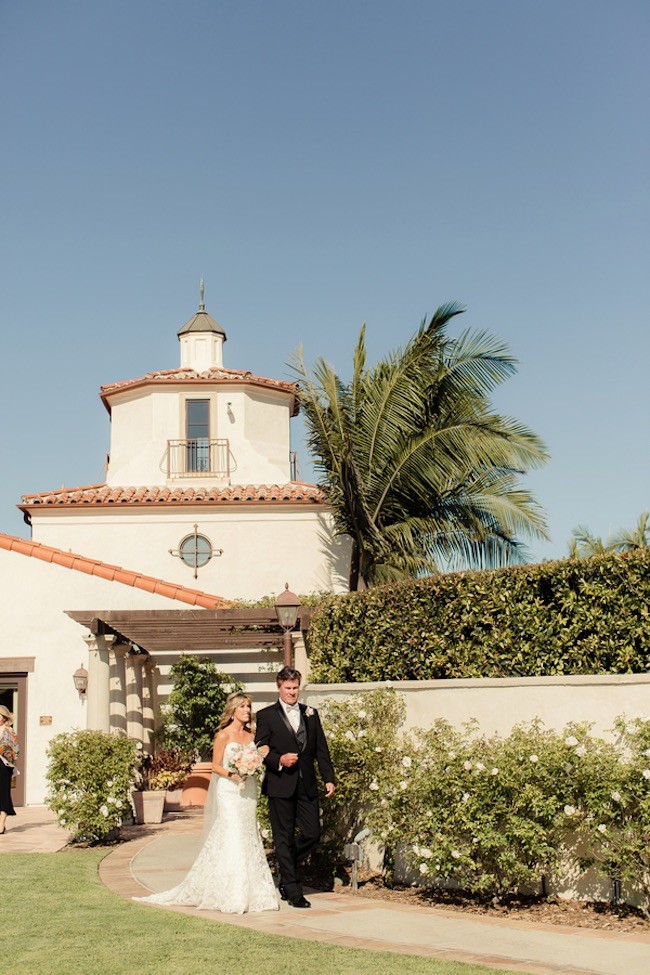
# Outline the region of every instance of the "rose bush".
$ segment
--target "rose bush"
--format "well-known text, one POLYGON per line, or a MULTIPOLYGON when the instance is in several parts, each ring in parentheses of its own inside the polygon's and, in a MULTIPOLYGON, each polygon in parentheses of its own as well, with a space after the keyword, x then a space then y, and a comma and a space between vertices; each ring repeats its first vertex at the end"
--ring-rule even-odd
POLYGON ((124 818, 131 816, 130 794, 134 784, 139 755, 138 745, 135 741, 100 731, 83 730, 56 735, 51 741, 47 751, 49 762, 46 776, 48 784, 46 803, 56 815, 60 825, 73 833, 73 840, 96 842, 102 841, 120 827, 124 818))

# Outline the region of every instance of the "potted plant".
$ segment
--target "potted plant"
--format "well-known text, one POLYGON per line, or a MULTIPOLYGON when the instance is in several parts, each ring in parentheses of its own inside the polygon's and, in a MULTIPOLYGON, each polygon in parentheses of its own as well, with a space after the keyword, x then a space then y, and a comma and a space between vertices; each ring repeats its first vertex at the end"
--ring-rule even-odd
POLYGON ((211 757, 214 736, 229 693, 243 690, 243 686, 224 673, 219 672, 210 658, 187 654, 182 656, 170 669, 170 675, 173 685, 168 701, 161 709, 162 722, 156 737, 164 748, 180 750, 184 754, 193 756, 194 762, 190 773, 183 785, 182 806, 203 805, 211 774, 211 757))
POLYGON ((193 757, 188 755, 178 748, 160 748, 153 754, 144 756, 137 771, 136 782, 136 789, 133 794, 136 823, 160 823, 162 820, 167 792, 181 787, 187 779, 193 764, 193 757))

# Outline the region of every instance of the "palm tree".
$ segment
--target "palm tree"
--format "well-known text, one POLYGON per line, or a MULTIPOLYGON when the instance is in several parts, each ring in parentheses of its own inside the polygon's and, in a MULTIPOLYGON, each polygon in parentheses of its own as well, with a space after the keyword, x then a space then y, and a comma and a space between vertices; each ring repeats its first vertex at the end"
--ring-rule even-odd
POLYGON ((354 355, 351 381, 345 384, 324 359, 318 359, 310 376, 299 349, 292 364, 299 380, 309 446, 333 509, 337 532, 351 536, 350 588, 433 573, 441 566, 495 566, 523 560, 524 551, 518 536, 546 537, 544 516, 530 493, 518 485, 521 474, 546 462, 547 452, 542 440, 517 420, 494 413, 487 396, 515 371, 515 362, 504 345, 488 333, 465 331, 457 340, 447 334, 447 324, 464 309, 453 302, 439 308, 427 324, 425 320, 405 348, 386 357, 373 368, 366 368, 365 325, 361 330, 354 355))
POLYGON ((635 528, 623 530, 614 536, 611 543, 611 547, 620 552, 624 552, 646 547, 650 546, 650 512, 646 511, 640 514, 635 528))
POLYGON ((623 529, 605 542, 600 536, 595 536, 584 526, 579 526, 572 531, 572 538, 569 544, 569 558, 578 558, 587 557, 608 552, 626 552, 650 546, 650 512, 641 512, 636 525, 633 529, 623 529))
POLYGON ((569 558, 583 558, 604 553, 611 550, 611 544, 604 542, 600 536, 596 536, 591 533, 586 526, 581 525, 572 530, 572 538, 569 545, 569 558))

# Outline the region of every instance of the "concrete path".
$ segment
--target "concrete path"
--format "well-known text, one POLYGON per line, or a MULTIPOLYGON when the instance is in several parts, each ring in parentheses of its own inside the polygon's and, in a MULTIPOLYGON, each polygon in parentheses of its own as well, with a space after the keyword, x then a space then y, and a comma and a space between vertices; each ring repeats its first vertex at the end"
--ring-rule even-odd
MULTIPOLYGON (((650 933, 618 934, 607 931, 553 926, 501 919, 494 919, 386 901, 370 900, 337 890, 333 893, 307 892, 313 906, 309 911, 296 911, 283 903, 279 911, 235 916, 184 908, 165 908, 142 905, 143 910, 171 910, 191 914, 207 921, 231 924, 269 934, 373 950, 458 960, 534 975, 650 975, 650 933)), ((107 887, 126 899, 171 887, 185 875, 201 844, 201 814, 196 810, 170 816, 161 826, 136 827, 127 831, 133 838, 115 848, 100 864, 100 877, 107 887)), ((9 821, 6 834, 0 837, 0 852, 56 852, 66 845, 69 835, 57 826, 54 815, 43 807, 24 807, 9 821)))
POLYGON ((15 817, 8 817, 6 825, 6 833, 0 836, 0 852, 55 852, 63 848, 69 842, 70 834, 58 826, 55 815, 47 808, 43 806, 17 807, 15 817))

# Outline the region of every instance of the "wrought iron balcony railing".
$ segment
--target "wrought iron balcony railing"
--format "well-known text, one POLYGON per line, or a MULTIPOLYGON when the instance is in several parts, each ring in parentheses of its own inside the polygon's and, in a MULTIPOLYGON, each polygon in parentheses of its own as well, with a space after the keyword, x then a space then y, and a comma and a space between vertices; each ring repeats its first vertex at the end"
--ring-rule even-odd
POLYGON ((213 440, 198 438, 196 439, 174 440, 168 441, 167 460, 167 471, 168 477, 181 476, 189 477, 194 476, 198 477, 213 476, 221 478, 228 478, 233 468, 228 439, 213 440))

